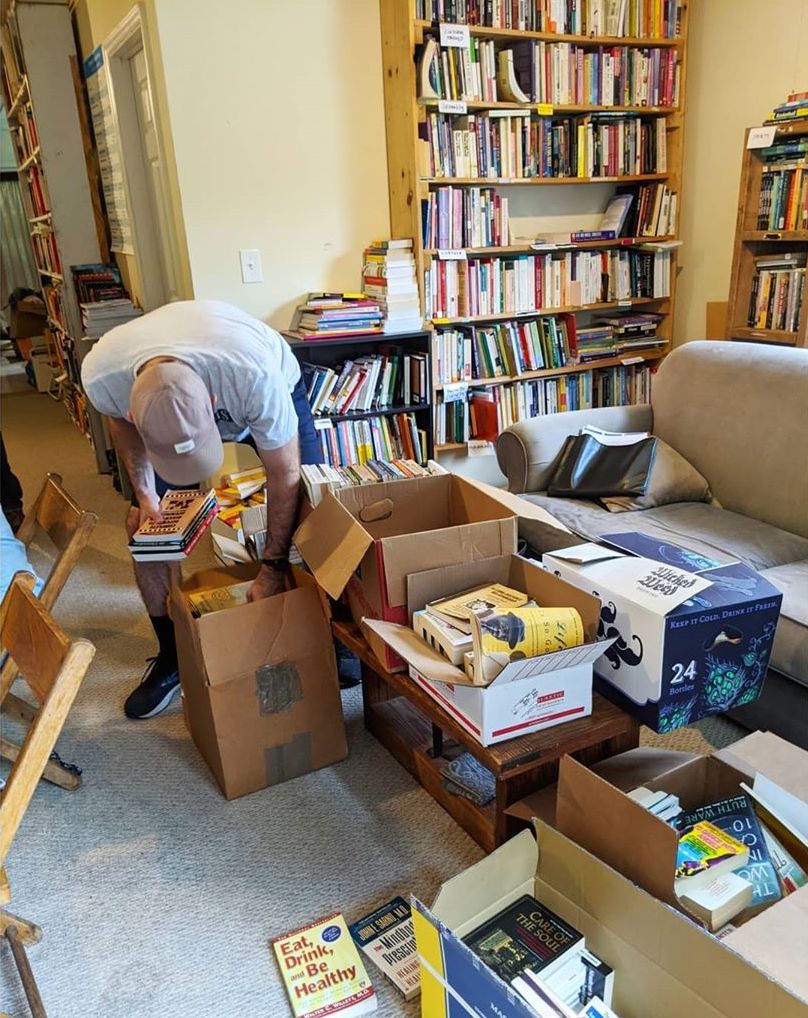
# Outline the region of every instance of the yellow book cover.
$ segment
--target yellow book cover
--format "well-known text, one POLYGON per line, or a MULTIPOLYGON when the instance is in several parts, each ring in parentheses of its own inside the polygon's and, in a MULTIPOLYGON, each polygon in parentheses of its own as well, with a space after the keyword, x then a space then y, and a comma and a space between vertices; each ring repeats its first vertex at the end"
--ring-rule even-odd
POLYGON ((376 994, 364 968, 359 954, 341 913, 336 913, 271 941, 290 1001, 295 1018, 324 1018, 329 1015, 339 1014, 341 1018, 351 1018, 373 1012, 377 1006, 376 994))
POLYGON ((472 617, 472 633, 475 667, 487 683, 491 681, 512 661, 527 659, 582 645, 585 638, 582 620, 578 611, 572 608, 541 607, 532 602, 523 606, 511 608, 504 612, 472 617))
POLYGON ((196 617, 239 606, 245 604, 247 600, 247 593, 253 581, 245 581, 233 585, 188 593, 187 600, 192 612, 196 617))
POLYGON ((448 598, 429 603, 425 608, 429 613, 448 622, 466 633, 472 633, 471 621, 472 616, 504 613, 527 603, 528 599, 526 594, 507 587, 501 584, 490 584, 470 589, 448 598))

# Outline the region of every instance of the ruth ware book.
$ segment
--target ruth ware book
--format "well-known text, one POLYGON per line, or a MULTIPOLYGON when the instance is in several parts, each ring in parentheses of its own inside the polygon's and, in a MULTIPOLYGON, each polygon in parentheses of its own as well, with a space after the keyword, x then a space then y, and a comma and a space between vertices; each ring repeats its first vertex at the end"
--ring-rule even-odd
POLYGON ((585 947, 583 935, 531 895, 524 895, 462 939, 505 983, 510 983, 526 971, 530 971, 545 979, 560 968, 567 960, 585 947))
POLYGON ((193 489, 170 491, 163 496, 160 505, 162 521, 147 520, 135 533, 128 547, 135 561, 178 561, 187 557, 193 550, 218 514, 218 505, 214 488, 207 491, 193 489))
POLYGON ((410 906, 400 895, 349 926, 349 930, 355 942, 361 949, 408 1000, 416 996, 420 990, 419 966, 410 906))
POLYGON ((777 872, 772 862, 759 820, 747 795, 741 794, 682 813, 672 823, 680 831, 684 832, 690 827, 707 821, 732 838, 742 843, 748 852, 748 861, 733 868, 738 876, 751 883, 754 891, 750 908, 758 910, 779 900, 781 893, 777 872))
POLYGON ((341 912, 335 913, 270 942, 277 960, 295 1018, 326 1018, 331 1015, 337 1015, 341 1018, 353 1018, 374 1012, 377 1007, 377 997, 341 912))

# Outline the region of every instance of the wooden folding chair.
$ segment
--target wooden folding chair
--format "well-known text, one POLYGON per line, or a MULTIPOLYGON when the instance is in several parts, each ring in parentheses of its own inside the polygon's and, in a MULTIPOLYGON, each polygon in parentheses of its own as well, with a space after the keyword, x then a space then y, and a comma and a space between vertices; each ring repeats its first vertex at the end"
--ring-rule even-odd
MULTIPOLYGON (((9 902, 11 895, 5 865, 7 854, 50 756, 95 651, 93 644, 83 639, 71 641, 33 593, 34 577, 20 572, 14 579, 0 607, 0 645, 13 661, 36 701, 33 720, 0 796, 0 905, 9 902)), ((25 951, 25 944, 36 942, 42 935, 37 926, 0 908, 0 931, 11 947, 30 1007, 35 1018, 46 1015, 25 951)))
MULTIPOLYGON (((83 510, 63 488, 61 476, 55 473, 49 473, 35 502, 27 514, 17 534, 18 539, 28 547, 39 530, 44 532, 57 550, 58 555, 44 583, 39 599, 47 610, 51 610, 69 577, 98 520, 97 514, 83 510)), ((13 662, 7 660, 0 673, 0 702, 4 702, 4 712, 7 717, 27 723, 32 722, 34 711, 30 704, 21 698, 7 692, 17 675, 13 662)), ((54 760, 48 763, 42 777, 68 790, 76 789, 82 782, 79 774, 54 760)), ((11 740, 0 736, 0 756, 13 761, 19 752, 19 746, 11 740)))

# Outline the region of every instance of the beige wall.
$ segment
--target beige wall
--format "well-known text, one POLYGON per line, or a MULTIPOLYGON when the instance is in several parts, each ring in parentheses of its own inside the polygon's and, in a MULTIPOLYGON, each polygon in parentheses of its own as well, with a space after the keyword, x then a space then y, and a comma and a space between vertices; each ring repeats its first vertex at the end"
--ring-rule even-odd
POLYGON ((704 338, 707 301, 726 301, 728 297, 745 127, 760 124, 787 92, 808 89, 808 0, 697 0, 691 6, 681 226, 682 246, 676 304, 675 341, 704 338))
POLYGON ((362 247, 389 230, 378 0, 243 0, 231 9, 217 0, 157 0, 157 15, 195 296, 226 299, 278 327, 288 327, 294 306, 306 291, 327 288, 355 290, 360 283, 362 247), (264 283, 241 283, 239 248, 258 248, 262 255, 264 283))

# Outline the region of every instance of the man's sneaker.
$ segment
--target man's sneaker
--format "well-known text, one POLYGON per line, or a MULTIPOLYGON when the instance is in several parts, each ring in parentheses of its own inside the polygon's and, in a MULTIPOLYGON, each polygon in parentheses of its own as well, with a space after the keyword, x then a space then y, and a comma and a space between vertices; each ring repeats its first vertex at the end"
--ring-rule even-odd
POLYGON ((358 657, 339 641, 335 639, 334 644, 337 658, 339 685, 341 689, 349 689, 359 685, 361 678, 360 663, 358 657))
POLYGON ((142 682, 127 698, 124 705, 124 712, 129 719, 147 719, 157 715, 167 708, 179 688, 179 676, 176 667, 166 666, 159 657, 150 658, 142 682))

